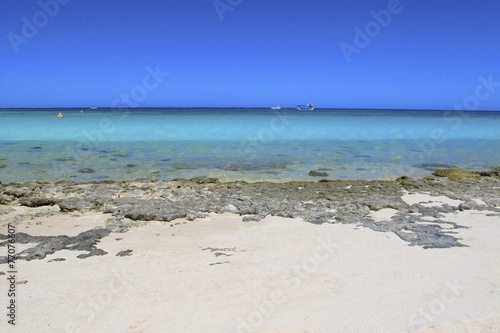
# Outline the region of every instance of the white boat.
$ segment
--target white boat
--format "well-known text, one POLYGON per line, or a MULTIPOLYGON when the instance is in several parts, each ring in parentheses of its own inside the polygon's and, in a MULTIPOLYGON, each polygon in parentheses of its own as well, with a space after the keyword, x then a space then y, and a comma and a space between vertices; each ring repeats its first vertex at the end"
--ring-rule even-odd
POLYGON ((90 106, 90 109, 95 110, 98 108, 94 106, 90 106))
POLYGON ((279 106, 274 106, 270 108, 273 110, 278 110, 282 109, 282 107, 278 105, 279 106))
POLYGON ((310 103, 306 105, 299 105, 295 108, 298 110, 306 110, 313 111, 315 108, 313 104, 311 103, 310 103))

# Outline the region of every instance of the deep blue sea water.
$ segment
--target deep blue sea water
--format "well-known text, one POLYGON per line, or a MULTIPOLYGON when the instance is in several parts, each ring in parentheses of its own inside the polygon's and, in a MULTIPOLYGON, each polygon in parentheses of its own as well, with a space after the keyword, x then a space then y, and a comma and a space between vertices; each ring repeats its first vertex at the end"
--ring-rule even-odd
POLYGON ((155 109, 0 109, 0 182, 47 181, 131 180, 139 178, 166 179, 200 177, 216 177, 222 180, 270 180, 274 181, 316 179, 308 175, 310 170, 317 170, 329 174, 320 178, 343 179, 374 179, 406 175, 423 176, 440 167, 451 166, 476 170, 500 169, 500 112, 377 110, 351 110, 317 109, 313 111, 226 108, 222 109, 162 108, 155 109), (63 118, 57 118, 58 112, 62 112, 63 118))

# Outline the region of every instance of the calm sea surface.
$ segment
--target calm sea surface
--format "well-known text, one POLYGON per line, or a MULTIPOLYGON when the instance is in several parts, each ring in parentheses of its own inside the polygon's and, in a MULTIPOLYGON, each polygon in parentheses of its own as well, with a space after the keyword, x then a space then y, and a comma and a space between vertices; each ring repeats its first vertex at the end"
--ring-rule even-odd
POLYGON ((308 171, 315 170, 329 174, 320 178, 343 179, 372 179, 406 175, 423 176, 438 168, 449 166, 475 170, 500 169, 500 112, 369 110, 344 110, 318 109, 314 111, 227 108, 223 109, 176 108, 171 109, 0 109, 0 182, 47 181, 131 180, 139 178, 166 179, 200 177, 216 177, 222 180, 313 180, 308 171), (63 117, 56 117, 60 111, 63 117))

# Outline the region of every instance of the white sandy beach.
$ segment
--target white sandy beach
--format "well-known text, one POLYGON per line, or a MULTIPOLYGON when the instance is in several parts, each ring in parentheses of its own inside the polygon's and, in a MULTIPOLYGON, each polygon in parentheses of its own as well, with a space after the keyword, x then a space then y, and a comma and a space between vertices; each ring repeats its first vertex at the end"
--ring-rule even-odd
MULTIPOLYGON (((0 325, 2 332, 237 332, 294 332, 500 332, 500 221, 498 216, 487 216, 487 212, 466 211, 447 215, 445 219, 470 228, 456 231, 464 247, 444 249, 427 249, 409 245, 394 234, 352 225, 332 224, 314 225, 295 219, 268 217, 262 221, 243 223, 240 216, 229 214, 216 215, 193 221, 177 220, 171 223, 150 222, 123 233, 113 233, 96 245, 110 254, 86 259, 75 258, 80 252, 64 250, 40 260, 18 261, 18 309, 15 329, 4 318, 0 325), (116 257, 116 252, 132 249, 132 256, 116 257), (53 258, 65 258, 66 262, 47 262, 53 258)), ((41 218, 19 224, 17 231, 37 235, 74 235, 104 223, 109 216, 99 213, 85 213, 41 218)), ((376 220, 389 218, 394 212, 389 209, 371 213, 376 220)), ((408 195, 405 200, 428 201, 429 197, 408 195)), ((8 290, 5 275, 1 277, 0 290, 8 290)), ((30 208, 16 207, 18 215, 30 208)), ((445 202, 447 198, 433 198, 438 202, 445 202)), ((0 271, 6 271, 6 265, 1 265, 0 271)), ((6 298, 2 295, 4 310, 6 298)), ((19 245, 19 251, 27 245, 19 245)))

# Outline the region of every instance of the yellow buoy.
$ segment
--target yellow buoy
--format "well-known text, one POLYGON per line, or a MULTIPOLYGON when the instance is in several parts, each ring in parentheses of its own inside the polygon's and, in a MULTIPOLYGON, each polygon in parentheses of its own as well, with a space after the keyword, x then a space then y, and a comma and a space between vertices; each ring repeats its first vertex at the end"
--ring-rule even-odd
POLYGON ((62 118, 63 116, 61 112, 60 111, 57 115, 58 118, 62 118))
POLYGON ((83 113, 83 110, 80 110, 80 113, 83 113))

